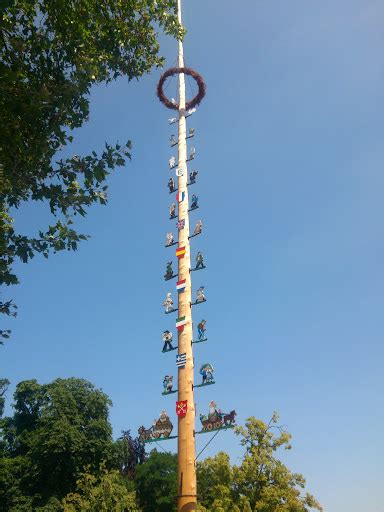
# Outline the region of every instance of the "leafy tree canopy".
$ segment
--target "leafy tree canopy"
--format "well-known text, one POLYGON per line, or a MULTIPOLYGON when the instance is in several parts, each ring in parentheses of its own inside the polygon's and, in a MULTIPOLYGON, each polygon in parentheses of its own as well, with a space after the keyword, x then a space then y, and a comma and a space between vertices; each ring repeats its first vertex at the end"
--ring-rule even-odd
MULTIPOLYGON (((93 84, 112 81, 122 75, 131 80, 164 63, 159 53, 156 26, 176 37, 182 37, 183 32, 177 21, 175 0, 82 0, 3 0, 0 21, 0 127, 0 249, 0 284, 14 285, 19 281, 11 268, 16 258, 26 263, 38 252, 47 257, 52 252, 64 250, 76 250, 78 242, 87 238, 73 228, 73 215, 85 215, 88 207, 96 203, 105 204, 107 188, 105 182, 110 172, 130 158, 131 143, 106 145, 103 151, 85 156, 74 155, 70 158, 60 158, 58 152, 73 141, 72 130, 81 127, 89 116, 89 92, 93 84), (56 220, 33 236, 17 232, 13 219, 14 212, 28 201, 44 202, 56 220)), ((15 306, 11 300, 3 300, 0 304, 0 314, 15 315, 15 306)), ((9 338, 9 331, 2 329, 0 337, 9 338)))
POLYGON ((68 494, 62 501, 63 508, 63 512, 140 512, 136 502, 135 492, 128 492, 125 482, 118 470, 107 471, 103 463, 97 476, 91 473, 82 473, 76 484, 77 485, 76 492, 68 494))
POLYGON ((111 403, 105 394, 83 379, 58 379, 47 385, 39 385, 36 380, 24 381, 18 384, 14 396, 14 416, 2 419, 3 456, 0 461, 0 509, 9 510, 20 497, 31 500, 35 506, 45 504, 49 498, 54 497, 60 499, 73 489, 85 466, 97 471, 101 462, 112 460, 113 456, 112 430, 108 418, 108 410, 111 403), (6 483, 13 480, 18 489, 9 489, 6 483))
POLYGON ((171 512, 176 510, 177 480, 177 456, 174 454, 157 452, 153 450, 144 464, 141 465, 136 468, 135 485, 140 506, 144 512, 171 512))

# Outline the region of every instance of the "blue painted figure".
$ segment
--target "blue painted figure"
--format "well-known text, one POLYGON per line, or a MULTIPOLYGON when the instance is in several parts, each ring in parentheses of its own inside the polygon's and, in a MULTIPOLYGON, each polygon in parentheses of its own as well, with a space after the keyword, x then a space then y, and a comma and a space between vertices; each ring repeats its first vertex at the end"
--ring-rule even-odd
POLYGON ((173 385, 173 376, 169 375, 167 375, 164 377, 163 384, 163 393, 169 393, 172 391, 173 385))
POLYGON ((194 194, 193 193, 191 200, 191 204, 190 209, 192 210, 198 208, 198 196, 194 194))
POLYGON ((175 191, 175 182, 173 178, 174 177, 171 177, 168 182, 168 185, 167 185, 169 189, 170 194, 171 193, 175 191))
POLYGON ((206 327, 205 329, 206 321, 207 320, 201 320, 197 326, 198 332, 198 340, 200 341, 204 339, 205 337, 206 327))
POLYGON ((199 374, 200 373, 202 376, 202 384, 214 383, 213 382, 213 374, 214 370, 213 366, 210 363, 206 363, 201 366, 199 374))
POLYGON ((199 250, 196 256, 196 263, 195 270, 202 269, 204 269, 205 268, 203 255, 202 254, 199 250))
POLYGON ((190 180, 190 184, 192 184, 196 183, 196 179, 198 172, 199 171, 193 170, 192 170, 189 175, 190 180))
POLYGON ((168 330, 167 330, 163 332, 162 338, 164 343, 162 351, 164 352, 169 350, 173 350, 174 348, 172 344, 173 334, 168 330))

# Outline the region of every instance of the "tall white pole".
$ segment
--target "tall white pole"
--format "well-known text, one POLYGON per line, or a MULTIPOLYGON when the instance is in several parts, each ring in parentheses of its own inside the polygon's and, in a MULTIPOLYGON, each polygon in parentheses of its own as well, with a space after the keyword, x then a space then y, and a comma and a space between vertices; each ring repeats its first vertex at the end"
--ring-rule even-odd
MULTIPOLYGON (((192 300, 191 279, 190 269, 191 265, 191 258, 189 238, 189 215, 188 211, 189 203, 187 183, 188 176, 187 169, 186 121, 185 114, 185 74, 179 74, 179 115, 178 138, 178 166, 182 173, 178 178, 178 191, 186 193, 183 201, 179 202, 178 215, 179 220, 184 220, 185 224, 184 229, 179 230, 179 247, 185 247, 186 251, 185 256, 179 259, 178 270, 178 280, 186 279, 185 292, 179 293, 178 306, 178 317, 186 317, 187 322, 182 331, 178 333, 178 354, 186 353, 187 359, 185 367, 178 370, 178 401, 187 400, 187 416, 178 418, 178 489, 177 512, 187 512, 197 510, 197 496, 195 459, 196 455, 195 446, 195 410, 193 386, 194 382, 194 364, 192 346, 193 332, 191 304, 192 300)), ((178 66, 184 68, 183 42, 178 41, 178 66)), ((181 0, 178 0, 178 20, 182 25, 181 8, 181 0)))

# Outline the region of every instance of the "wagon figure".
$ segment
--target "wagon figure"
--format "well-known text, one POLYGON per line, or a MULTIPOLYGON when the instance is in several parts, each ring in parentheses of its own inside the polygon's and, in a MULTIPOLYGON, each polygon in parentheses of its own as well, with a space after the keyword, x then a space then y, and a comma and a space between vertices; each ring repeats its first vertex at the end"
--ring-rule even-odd
POLYGON ((165 438, 169 437, 173 429, 173 425, 170 420, 166 412, 167 411, 162 411, 158 420, 156 420, 153 426, 153 438, 157 439, 163 436, 165 438))

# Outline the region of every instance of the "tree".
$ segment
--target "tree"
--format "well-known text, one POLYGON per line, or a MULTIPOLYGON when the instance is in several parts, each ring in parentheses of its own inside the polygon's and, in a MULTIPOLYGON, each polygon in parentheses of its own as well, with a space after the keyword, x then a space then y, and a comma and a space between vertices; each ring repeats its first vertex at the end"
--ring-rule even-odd
POLYGON ((2 378, 4 379, 0 379, 0 419, 2 416, 4 411, 5 401, 4 395, 5 395, 8 389, 10 383, 8 379, 2 378))
POLYGON ((112 470, 108 471, 102 463, 98 476, 86 472, 82 473, 77 483, 77 488, 75 493, 70 493, 62 500, 63 512, 140 512, 136 502, 135 492, 129 492, 124 484, 124 480, 117 470, 112 470))
POLYGON ((115 445, 117 461, 118 466, 122 475, 131 480, 135 477, 136 465, 144 463, 146 456, 144 443, 137 437, 133 438, 129 430, 122 432, 122 436, 116 441, 115 445))
POLYGON ((171 512, 176 510, 177 480, 177 456, 169 453, 161 453, 153 450, 146 461, 141 465, 136 468, 135 484, 139 503, 142 508, 143 512, 171 512))
POLYGON ((248 499, 252 510, 259 512, 308 512, 311 508, 323 510, 315 498, 309 494, 301 495, 301 491, 305 486, 305 479, 301 474, 292 473, 282 462, 275 458, 274 454, 281 446, 287 450, 291 449, 290 441, 292 436, 284 431, 283 427, 277 425, 279 417, 275 412, 268 424, 253 417, 247 419, 245 427, 236 427, 235 432, 242 437, 241 444, 247 448, 241 466, 234 468, 234 490, 239 497, 244 496, 248 499), (274 434, 273 430, 278 430, 278 435, 274 434))
POLYGON ((55 380, 52 384, 40 385, 34 380, 20 382, 16 388, 14 396, 14 416, 2 419, 3 456, 0 461, 0 509, 8 510, 7 506, 11 509, 21 499, 30 499, 34 507, 43 506, 52 498, 62 499, 66 494, 75 488, 75 484, 86 466, 92 471, 97 471, 102 461, 111 462, 113 458, 112 430, 108 418, 108 411, 111 403, 107 396, 86 380, 72 378, 55 380), (14 480, 13 488, 9 489, 4 482, 14 480))
MULTIPOLYGON (((58 152, 73 141, 72 131, 85 123, 89 114, 89 93, 92 85, 111 81, 123 75, 129 80, 141 77, 155 66, 161 66, 164 61, 159 55, 156 26, 175 37, 182 37, 183 33, 176 16, 176 0, 129 0, 87 0, 83 2, 56 0, 3 0, 0 22, 0 125, 7 128, 0 131, 0 283, 7 285, 17 284, 18 280, 12 269, 15 258, 27 263, 38 252, 47 257, 52 252, 76 249, 79 242, 88 238, 73 228, 73 217, 77 215, 85 216, 88 206, 97 203, 105 204, 107 187, 105 183, 110 172, 130 158, 131 143, 111 145, 107 144, 99 156, 95 151, 91 155, 60 158, 58 152), (56 218, 51 226, 41 229, 35 237, 16 232, 10 210, 15 211, 28 201, 42 201, 56 218)), ((15 306, 11 300, 0 302, 0 314, 15 315, 15 306)), ((0 330, 0 337, 9 337, 9 330, 0 330)))

